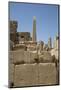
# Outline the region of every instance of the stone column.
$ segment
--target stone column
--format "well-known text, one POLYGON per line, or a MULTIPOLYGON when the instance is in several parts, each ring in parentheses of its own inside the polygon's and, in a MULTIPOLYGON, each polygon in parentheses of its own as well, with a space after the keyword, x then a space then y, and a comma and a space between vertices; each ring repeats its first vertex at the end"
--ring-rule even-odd
POLYGON ((33 28, 32 37, 32 41, 35 42, 36 42, 36 17, 34 15, 33 20, 33 28))
POLYGON ((54 40, 54 48, 57 49, 58 49, 59 37, 57 35, 54 40))
POLYGON ((42 40, 40 43, 40 51, 44 50, 43 49, 44 43, 42 40))
POLYGON ((52 47, 52 42, 51 37, 49 37, 48 42, 48 48, 51 49, 52 47))

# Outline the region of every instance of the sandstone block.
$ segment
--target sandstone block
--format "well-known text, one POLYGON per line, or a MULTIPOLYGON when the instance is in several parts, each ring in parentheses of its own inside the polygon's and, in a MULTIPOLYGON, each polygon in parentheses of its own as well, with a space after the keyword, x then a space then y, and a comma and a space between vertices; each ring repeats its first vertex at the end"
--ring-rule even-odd
POLYGON ((14 55, 13 51, 10 51, 9 54, 9 63, 13 63, 14 57, 14 55))
POLYGON ((14 72, 15 68, 14 70, 15 66, 14 64, 9 64, 9 86, 12 87, 14 86, 14 72))
POLYGON ((16 50, 18 51, 13 51, 14 55, 13 58, 14 56, 13 62, 16 64, 20 64, 24 62, 24 51, 22 50, 16 50))
POLYGON ((52 62, 52 57, 50 53, 46 51, 44 51, 40 53, 39 56, 39 61, 42 62, 47 62, 45 63, 49 62, 52 62))
POLYGON ((35 63, 35 59, 37 59, 37 52, 24 51, 24 62, 27 63, 35 63))
POLYGON ((39 68, 38 72, 39 78, 39 84, 42 85, 55 85, 57 83, 56 80, 56 70, 55 63, 40 63, 39 66, 38 70, 39 68))
POLYGON ((15 71, 14 82, 14 86, 18 86, 16 87, 23 86, 29 86, 36 85, 38 82, 38 74, 37 65, 35 64, 22 64, 20 65, 16 65, 15 67, 15 71))
POLYGON ((24 51, 24 62, 26 63, 30 63, 30 52, 28 51, 24 51))
POLYGON ((58 61, 59 57, 59 53, 58 49, 52 49, 51 52, 52 57, 54 54, 55 56, 55 57, 58 61))
POLYGON ((37 52, 31 52, 30 60, 31 64, 32 62, 35 63, 36 61, 34 60, 38 59, 37 52))

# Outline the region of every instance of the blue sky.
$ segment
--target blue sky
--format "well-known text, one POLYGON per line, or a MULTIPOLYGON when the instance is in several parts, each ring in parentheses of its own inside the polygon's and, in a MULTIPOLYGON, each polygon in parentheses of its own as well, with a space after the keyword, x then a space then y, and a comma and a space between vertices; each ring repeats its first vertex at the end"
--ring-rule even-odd
POLYGON ((18 26, 17 31, 20 32, 27 32, 27 31, 31 33, 32 35, 33 25, 33 16, 36 16, 36 27, 37 39, 38 41, 41 40, 45 42, 46 44, 48 42, 48 38, 51 37, 52 38, 52 42, 55 36, 58 31, 58 5, 47 5, 43 4, 45 5, 41 4, 34 4, 20 3, 15 3, 11 2, 9 5, 10 11, 10 20, 16 20, 18 22, 18 26))

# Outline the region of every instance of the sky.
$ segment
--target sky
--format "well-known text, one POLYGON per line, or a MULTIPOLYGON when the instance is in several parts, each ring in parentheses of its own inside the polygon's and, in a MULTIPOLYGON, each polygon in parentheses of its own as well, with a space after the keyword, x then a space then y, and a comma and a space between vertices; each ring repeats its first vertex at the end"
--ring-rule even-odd
POLYGON ((42 4, 38 4, 24 3, 18 3, 10 2, 9 5, 9 19, 12 20, 16 20, 18 22, 18 26, 17 31, 20 32, 30 32, 32 36, 33 24, 33 18, 35 15, 36 19, 36 27, 37 41, 40 41, 41 40, 45 42, 46 44, 48 42, 48 38, 51 37, 52 39, 52 43, 54 39, 54 36, 55 38, 57 31, 58 33, 58 5, 52 5, 42 4))

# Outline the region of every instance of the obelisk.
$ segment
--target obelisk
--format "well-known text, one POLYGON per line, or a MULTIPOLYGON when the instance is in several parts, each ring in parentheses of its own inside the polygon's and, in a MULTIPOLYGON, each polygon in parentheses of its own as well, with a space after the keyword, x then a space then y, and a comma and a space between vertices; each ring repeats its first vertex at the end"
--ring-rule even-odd
POLYGON ((32 37, 32 41, 35 42, 36 42, 36 17, 34 15, 33 20, 33 28, 32 37))
POLYGON ((54 39, 54 48, 57 49, 58 49, 59 38, 58 33, 57 33, 54 39))
POLYGON ((48 42, 48 46, 50 50, 52 48, 52 44, 51 37, 49 37, 48 42))

